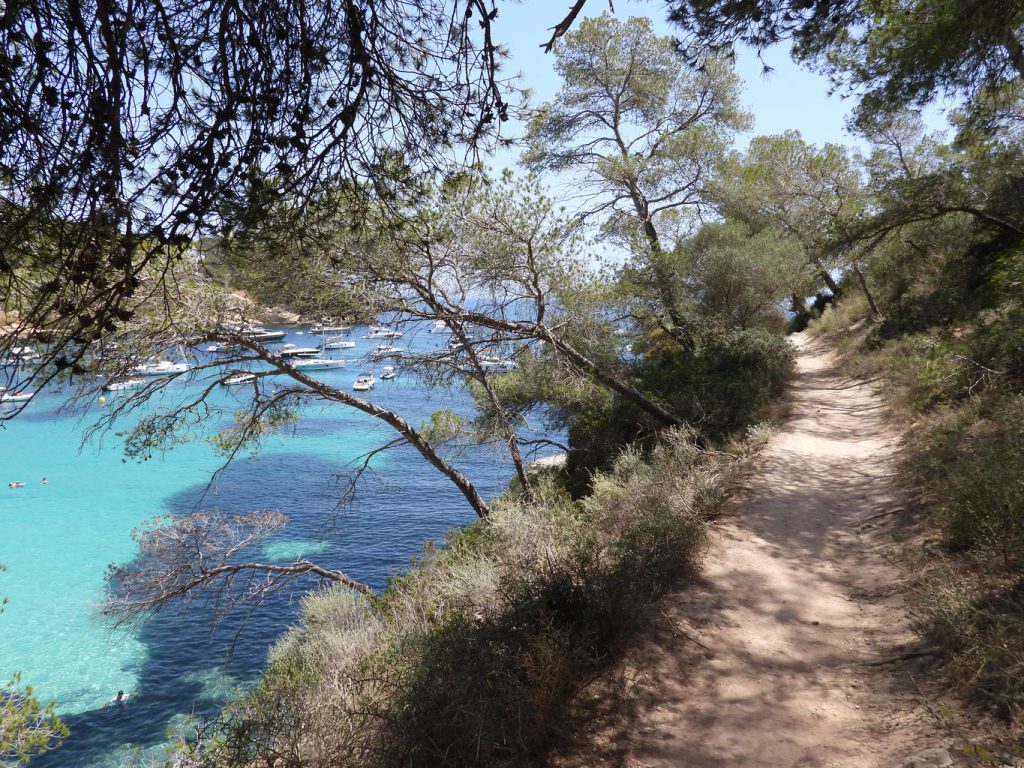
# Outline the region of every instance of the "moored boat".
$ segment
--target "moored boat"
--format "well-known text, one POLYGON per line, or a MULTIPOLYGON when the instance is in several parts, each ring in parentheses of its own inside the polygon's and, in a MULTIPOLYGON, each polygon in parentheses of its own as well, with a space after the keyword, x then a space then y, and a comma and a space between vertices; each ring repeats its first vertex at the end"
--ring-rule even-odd
POLYGON ((257 377, 251 373, 236 373, 220 381, 221 386, 236 386, 241 385, 255 381, 257 377))
POLYGON ((133 390, 141 387, 145 385, 144 379, 138 378, 128 378, 126 379, 116 379, 109 381, 103 385, 102 389, 111 392, 133 390))
POLYGON ((326 321, 319 323, 310 324, 309 332, 313 334, 342 333, 352 330, 352 326, 342 323, 330 323, 326 321))
POLYGON ((0 402, 26 402, 30 400, 34 397, 34 392, 13 393, 5 392, 0 395, 0 402))
POLYGON ((345 361, 341 359, 315 358, 299 358, 289 364, 294 368, 298 370, 324 370, 341 368, 345 366, 345 361))
POLYGON ((369 333, 361 337, 364 339, 395 339, 400 338, 403 334, 403 332, 389 328, 385 326, 369 326, 369 333))
POLYGON ((381 380, 390 380, 396 378, 397 374, 395 366, 387 365, 389 366, 384 366, 381 375, 381 380))
POLYGON ((377 346, 370 352, 370 357, 376 359, 399 356, 403 353, 402 349, 390 345, 382 344, 377 346))
POLYGON ((282 358, 315 357, 321 355, 321 349, 310 347, 300 347, 294 344, 289 343, 281 346, 275 354, 275 356, 282 358))
POLYGON ((176 363, 171 361, 164 360, 156 362, 150 362, 139 365, 131 369, 130 373, 134 376, 166 376, 178 374, 186 372, 189 368, 188 364, 182 362, 176 363))
POLYGON ((358 375, 356 380, 353 385, 353 390, 358 391, 367 391, 372 390, 376 382, 372 374, 370 373, 362 373, 358 375))
POLYGON ((330 338, 326 338, 322 341, 321 346, 322 349, 351 349, 356 347, 356 342, 352 340, 339 336, 330 338))

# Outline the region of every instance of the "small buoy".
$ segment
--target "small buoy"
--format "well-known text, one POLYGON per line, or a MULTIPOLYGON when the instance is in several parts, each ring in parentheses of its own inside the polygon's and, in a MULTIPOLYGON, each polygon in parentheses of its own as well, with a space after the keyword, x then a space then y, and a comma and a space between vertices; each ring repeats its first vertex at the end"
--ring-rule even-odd
POLYGON ((101 406, 105 406, 106 402, 106 400, 104 396, 100 396, 98 400, 99 405, 101 406))

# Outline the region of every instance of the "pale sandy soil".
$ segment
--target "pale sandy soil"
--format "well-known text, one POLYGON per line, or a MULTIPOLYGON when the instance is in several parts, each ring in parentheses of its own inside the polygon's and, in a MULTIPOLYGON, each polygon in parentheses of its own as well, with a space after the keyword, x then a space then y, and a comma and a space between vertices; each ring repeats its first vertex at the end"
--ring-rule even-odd
POLYGON ((904 577, 892 563, 887 525, 897 502, 893 483, 896 436, 887 429, 884 407, 868 386, 842 377, 832 370, 832 356, 817 342, 796 336, 799 357, 790 418, 766 446, 715 524, 702 582, 669 597, 631 657, 625 676, 635 705, 631 714, 601 728, 567 765, 621 765, 629 768, 822 767, 853 768, 949 765, 945 738, 928 712, 930 684, 912 662, 886 662, 918 648, 904 601, 904 577))

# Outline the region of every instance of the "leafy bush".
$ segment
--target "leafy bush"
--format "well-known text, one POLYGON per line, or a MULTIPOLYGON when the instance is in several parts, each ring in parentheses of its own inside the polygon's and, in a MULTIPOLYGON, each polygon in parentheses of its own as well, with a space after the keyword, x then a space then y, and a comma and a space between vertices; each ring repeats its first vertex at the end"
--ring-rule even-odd
MULTIPOLYGON (((785 337, 760 329, 732 329, 706 333, 695 350, 689 351, 663 336, 652 337, 644 344, 635 345, 641 356, 638 366, 639 386, 694 428, 700 442, 722 444, 754 423, 763 420, 772 401, 781 395, 794 370, 794 350, 785 337)), ((605 395, 580 410, 569 426, 569 442, 573 449, 567 468, 571 487, 576 493, 589 488, 591 473, 609 468, 614 457, 627 445, 649 446, 660 425, 631 404, 611 395, 605 395)))

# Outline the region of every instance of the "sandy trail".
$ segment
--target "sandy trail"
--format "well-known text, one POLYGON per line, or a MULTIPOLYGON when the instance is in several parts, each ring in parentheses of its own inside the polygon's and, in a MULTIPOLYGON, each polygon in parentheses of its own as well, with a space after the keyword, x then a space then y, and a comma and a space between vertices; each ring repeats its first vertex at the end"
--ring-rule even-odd
POLYGON ((895 436, 887 429, 884 407, 868 386, 843 378, 832 369, 833 359, 819 343, 797 335, 799 355, 790 421, 773 437, 716 524, 702 583, 669 598, 662 612, 663 627, 654 627, 633 661, 638 677, 639 712, 617 739, 618 747, 596 762, 632 766, 704 768, 746 766, 859 767, 948 764, 937 733, 924 711, 915 683, 900 664, 869 664, 897 656, 915 642, 901 595, 899 572, 886 560, 885 514, 896 505, 893 485, 895 436))

